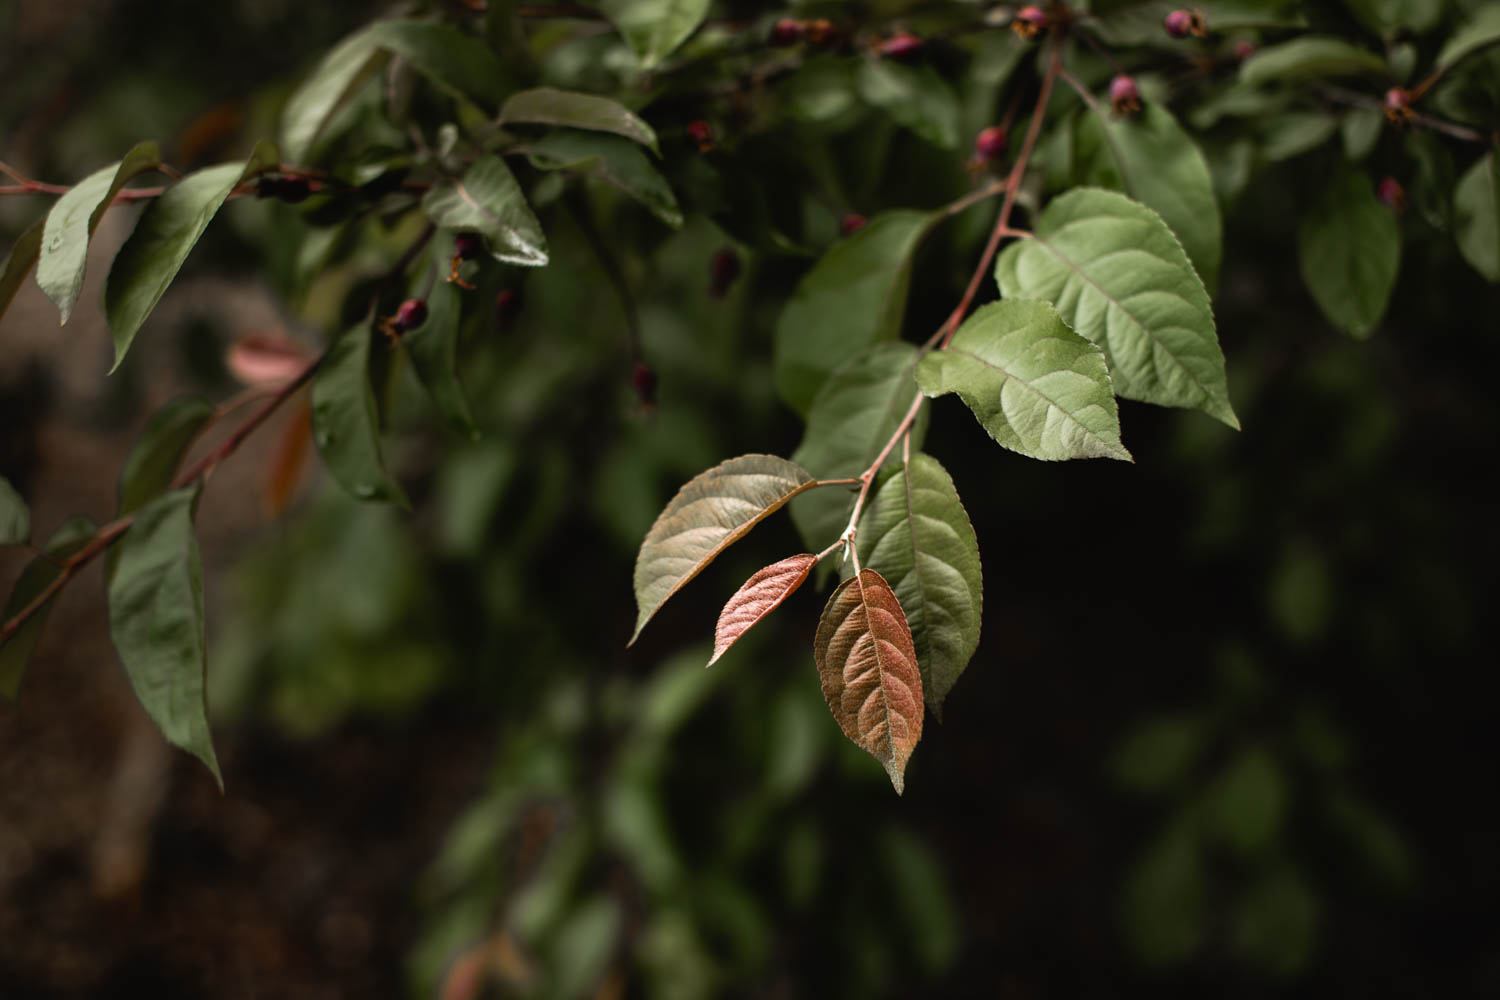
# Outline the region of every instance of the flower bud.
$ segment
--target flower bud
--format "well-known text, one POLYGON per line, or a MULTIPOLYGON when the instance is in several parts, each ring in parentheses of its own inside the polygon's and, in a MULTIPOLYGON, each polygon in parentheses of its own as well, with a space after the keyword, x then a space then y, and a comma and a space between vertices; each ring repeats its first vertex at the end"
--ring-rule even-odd
POLYGON ((403 333, 419 327, 424 323, 428 314, 428 310, 424 300, 414 298, 403 301, 391 320, 391 326, 397 333, 403 333))
POLYGON ((461 232, 454 237, 454 256, 461 260, 471 260, 481 255, 484 249, 482 238, 477 233, 469 232, 461 232))
POLYGON ((640 402, 645 406, 654 406, 656 402, 657 386, 657 376, 654 370, 644 362, 636 362, 631 372, 631 384, 640 402))
POLYGON ((793 45, 802 39, 806 31, 806 24, 799 20, 791 18, 781 18, 774 23, 771 29, 769 40, 772 45, 785 47, 793 45))
POLYGON ((840 235, 847 238, 864 227, 867 221, 865 217, 858 213, 847 213, 841 218, 839 226, 840 235))
POLYGON ((699 119, 688 123, 686 127, 686 133, 688 137, 697 147, 700 153, 706 153, 712 151, 715 147, 715 140, 712 126, 705 120, 699 119))
POLYGON ((922 48, 924 43, 918 36, 905 32, 899 32, 881 43, 877 48, 877 52, 881 57, 901 61, 907 61, 915 58, 922 48))
POLYGON ((1400 87, 1391 87, 1384 96, 1383 105, 1386 116, 1392 123, 1403 124, 1410 122, 1413 117, 1413 113, 1410 107, 1412 96, 1410 92, 1400 87))
POLYGON ((1382 179, 1377 186, 1376 194, 1379 201, 1398 214, 1404 212, 1407 204, 1407 196, 1402 186, 1395 178, 1388 176, 1382 179))
POLYGON ((1028 5, 1018 10, 1011 22, 1012 29, 1018 37, 1028 40, 1035 39, 1047 25, 1048 21, 1045 12, 1038 6, 1028 5))
POLYGON ((1112 79, 1109 90, 1110 104, 1116 115, 1127 117, 1137 115, 1142 109, 1141 97, 1134 79, 1126 75, 1117 75, 1112 79))
POLYGON ((1008 134, 1003 126, 991 126, 981 130, 976 137, 974 145, 974 161, 981 166, 989 164, 1004 153, 1008 139, 1008 134))

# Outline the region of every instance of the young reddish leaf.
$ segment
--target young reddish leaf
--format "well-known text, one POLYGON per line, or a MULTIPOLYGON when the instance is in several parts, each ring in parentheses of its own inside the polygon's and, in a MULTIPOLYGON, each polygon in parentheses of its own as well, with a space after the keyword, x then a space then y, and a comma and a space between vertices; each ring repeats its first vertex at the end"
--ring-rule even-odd
POLYGON ((792 498, 817 483, 801 466, 776 456, 748 455, 730 459, 694 478, 682 488, 661 513, 644 540, 636 562, 634 584, 639 612, 632 644, 662 604, 701 571, 719 553, 792 498))
POLYGON ((770 565, 753 574, 726 604, 717 622, 714 654, 707 665, 712 666, 734 642, 799 588, 817 561, 817 556, 810 554, 797 554, 770 565))
POLYGON ((304 401, 298 405, 288 422, 277 445, 266 485, 265 506, 271 516, 278 517, 285 511, 302 477, 312 440, 311 411, 310 405, 304 401))
POLYGON ((226 357, 226 367, 239 381, 248 386, 280 386, 301 374, 312 360, 311 354, 285 334, 275 331, 257 331, 242 335, 230 348, 226 357))
POLYGON ((817 629, 814 651, 824 697, 846 737, 883 763, 899 796, 903 791, 905 766, 922 733, 924 714, 923 690, 911 632, 900 604, 888 583, 875 571, 867 568, 842 582, 829 599, 817 629))

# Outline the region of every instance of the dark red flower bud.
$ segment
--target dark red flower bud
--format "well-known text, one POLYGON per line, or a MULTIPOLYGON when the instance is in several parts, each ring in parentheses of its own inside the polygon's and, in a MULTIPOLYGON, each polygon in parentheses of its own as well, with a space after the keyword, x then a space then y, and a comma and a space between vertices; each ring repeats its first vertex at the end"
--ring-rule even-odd
POLYGON ((1117 75, 1112 79, 1109 92, 1111 107, 1118 116, 1132 116, 1141 112, 1142 106, 1139 90, 1133 78, 1126 75, 1117 75))
POLYGON ((479 234, 471 232, 463 232, 456 235, 454 239, 454 256, 462 260, 473 260, 484 252, 484 244, 479 234))
POLYGON ((709 295, 714 298, 723 298, 741 271, 741 263, 738 255, 733 249, 725 248, 717 252, 711 260, 709 295))
POLYGON ((398 332, 403 333, 419 327, 426 321, 428 310, 424 300, 412 298, 404 301, 398 308, 391 321, 391 326, 398 332))
POLYGON ((652 406, 656 404, 657 384, 657 376, 654 370, 644 362, 636 362, 633 368, 631 376, 631 384, 640 402, 646 406, 652 406))
POLYGON ((877 52, 881 57, 901 61, 914 59, 923 47, 923 40, 912 34, 903 31, 896 34, 882 42, 877 48, 877 52))
POLYGON ((844 237, 850 236, 864 227, 867 220, 863 215, 856 213, 846 213, 840 221, 840 234, 844 237))
POLYGON ((1405 211, 1407 203, 1407 197, 1403 187, 1397 180, 1388 176, 1381 180, 1377 186, 1377 197, 1380 202, 1398 214, 1405 211))
POLYGON ((715 141, 712 127, 707 121, 700 119, 688 123, 686 127, 686 133, 688 137, 697 147, 700 153, 706 153, 715 148, 715 141))
POLYGON ((1024 6, 1016 13, 1011 23, 1012 30, 1020 37, 1028 40, 1036 38, 1048 24, 1047 14, 1038 6, 1024 6))
POLYGON ((518 293, 510 289, 504 289, 497 293, 494 303, 494 312, 496 329, 503 331, 511 325, 520 307, 520 301, 518 293))
POLYGON ((783 46, 790 46, 801 40, 805 34, 807 27, 805 23, 799 20, 790 18, 783 18, 776 21, 772 27, 769 39, 772 45, 783 46))
POLYGON ((1170 12, 1164 17, 1163 25, 1168 35, 1175 38, 1183 38, 1192 32, 1193 20, 1193 15, 1186 10, 1178 9, 1170 12))
POLYGON ((974 145, 974 159, 977 164, 982 166, 990 163, 1003 154, 1007 144, 1008 136, 1004 126, 991 126, 982 130, 976 137, 974 145))

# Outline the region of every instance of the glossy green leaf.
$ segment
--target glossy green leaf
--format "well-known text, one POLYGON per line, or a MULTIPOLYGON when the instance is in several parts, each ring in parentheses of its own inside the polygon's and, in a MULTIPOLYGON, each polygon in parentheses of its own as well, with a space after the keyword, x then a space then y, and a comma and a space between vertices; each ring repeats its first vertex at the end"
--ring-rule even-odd
POLYGON ((707 15, 710 5, 709 0, 604 0, 599 5, 611 19, 636 55, 642 69, 652 69, 675 50, 694 33, 707 15))
POLYGON ((867 568, 843 581, 832 593, 820 620, 815 637, 814 652, 824 696, 844 735, 883 764, 898 795, 903 792, 905 766, 922 733, 924 719, 923 688, 911 632, 901 604, 889 585, 875 570, 867 568))
POLYGON ((702 473, 685 484, 662 511, 641 544, 633 578, 639 618, 629 643, 633 643, 649 620, 667 600, 691 580, 722 551, 795 496, 814 486, 816 481, 805 469, 784 459, 767 455, 747 455, 730 459, 702 473))
POLYGON ((1374 33, 1388 38, 1395 37, 1403 28, 1419 34, 1429 31, 1443 15, 1447 0, 1344 0, 1344 5, 1374 33))
POLYGON ((539 169, 550 170, 566 169, 579 170, 608 182, 639 202, 666 224, 679 229, 685 219, 671 188, 642 151, 632 143, 613 136, 564 131, 558 131, 527 145, 530 162, 539 169))
POLYGON ((1466 260, 1489 282, 1500 282, 1500 170, 1494 152, 1490 152, 1474 164, 1461 178, 1454 194, 1455 235, 1458 245, 1466 260))
POLYGON ((957 97, 946 81, 929 65, 914 67, 876 58, 863 60, 858 76, 859 91, 866 102, 884 110, 898 123, 910 129, 923 139, 943 149, 956 149, 959 144, 960 109, 957 97))
POLYGON ((1500 42, 1500 6, 1489 4, 1479 7, 1470 21, 1451 35, 1440 51, 1435 64, 1436 69, 1445 70, 1473 52, 1500 42))
MULTIPOLYGON (((53 534, 44 547, 46 555, 32 561, 17 580, 0 614, 0 623, 8 622, 41 594, 57 578, 65 561, 85 546, 96 534, 96 525, 86 517, 74 517, 64 522, 53 534)), ((42 604, 9 638, 0 637, 0 694, 13 702, 17 698, 27 663, 39 640, 56 596, 42 604)))
POLYGON ((0 477, 0 545, 14 545, 25 544, 30 539, 30 510, 24 499, 4 477, 0 477))
POLYGON ((506 74, 494 53, 484 42, 442 22, 397 19, 374 22, 367 30, 371 42, 403 58, 425 76, 447 91, 477 102, 487 108, 495 108, 504 96, 507 86, 506 74))
POLYGON ((801 586, 818 559, 814 554, 797 554, 767 566, 753 574, 730 599, 722 610, 716 624, 714 652, 707 665, 711 666, 747 631, 772 611, 801 586))
POLYGON ((423 199, 423 209, 432 221, 442 228, 477 231, 486 237, 493 255, 502 262, 526 266, 545 266, 549 260, 545 236, 514 176, 498 156, 486 155, 473 162, 461 180, 449 180, 434 187, 423 199))
POLYGON ((1346 158, 1354 163, 1362 160, 1372 152, 1385 125, 1384 114, 1378 108, 1355 108, 1346 113, 1340 125, 1342 141, 1346 158))
POLYGON ((457 353, 462 302, 458 286, 440 281, 426 297, 428 313, 423 325, 404 334, 402 339, 417 375, 444 421, 456 432, 471 439, 480 437, 464 389, 458 374, 457 353))
POLYGON ((834 370, 865 346, 898 337, 904 316, 913 252, 933 221, 929 214, 915 211, 897 211, 881 214, 849 238, 834 245, 803 278, 778 320, 775 335, 775 381, 781 397, 800 414, 806 415, 819 389, 834 370))
POLYGON ((134 230, 120 250, 109 273, 104 305, 115 344, 115 369, 126 354, 137 333, 230 193, 242 182, 277 164, 280 156, 274 144, 261 141, 246 161, 218 165, 188 174, 148 205, 134 230))
POLYGON ((223 790, 223 781, 212 743, 207 717, 205 619, 200 555, 192 520, 201 488, 194 486, 165 493, 139 510, 130 529, 121 538, 108 580, 110 634, 138 701, 169 742, 201 759, 223 790))
POLYGON ((38 259, 45 219, 36 222, 22 232, 0 266, 0 318, 2 318, 20 287, 38 259))
POLYGON ((1257 124, 1256 131, 1260 140, 1259 154, 1265 160, 1273 163, 1287 160, 1322 146, 1340 127, 1339 119, 1332 114, 1319 111, 1289 111, 1264 117, 1257 124))
POLYGON ((1369 335, 1385 311, 1399 268, 1401 243, 1399 227, 1391 210, 1377 200, 1371 179, 1361 171, 1346 168, 1331 179, 1313 206, 1302 215, 1298 239, 1299 263, 1304 281, 1326 317, 1335 325, 1359 338, 1369 335))
POLYGON ((335 480, 357 498, 408 504, 403 490, 386 469, 381 455, 378 411, 368 368, 373 334, 368 323, 363 322, 342 333, 330 347, 315 376, 311 391, 313 438, 325 464, 335 480))
POLYGON ((1077 182, 1119 190, 1155 210, 1173 231, 1208 288, 1216 287, 1222 251, 1222 222, 1207 161, 1201 151, 1164 106, 1150 101, 1139 116, 1115 117, 1099 106, 1080 117, 1074 146, 1077 182))
POLYGON ((37 266, 36 279, 43 292, 59 307, 62 323, 66 324, 82 289, 89 241, 115 196, 130 179, 160 164, 160 155, 156 142, 139 143, 121 161, 99 170, 76 184, 60 197, 47 216, 37 266))
POLYGON ((1039 216, 1034 235, 1008 246, 996 260, 996 276, 1005 297, 1040 298, 1052 303, 1067 326, 1104 349, 1117 395, 1162 405, 1199 409, 1237 429, 1239 425, 1228 398, 1225 370, 1208 295, 1180 244, 1156 212, 1117 193, 1081 187, 1054 199, 1039 216))
POLYGON ((383 53, 367 26, 342 40, 329 52, 289 99, 282 113, 281 145, 290 161, 301 163, 308 159, 318 136, 336 112, 378 68, 384 60, 383 53))
MULTIPOLYGON (((858 477, 870 466, 905 415, 919 391, 914 375, 917 358, 916 348, 904 341, 879 345, 856 355, 832 374, 810 408, 803 439, 791 458, 821 479, 858 477)), ((809 549, 822 550, 839 536, 849 519, 857 495, 855 490, 832 487, 798 497, 789 507, 792 519, 809 549)), ((925 433, 928 408, 922 408, 912 430, 914 446, 920 447, 925 433)), ((899 447, 886 460, 887 467, 901 463, 899 447)))
POLYGON ((500 111, 499 119, 502 124, 517 123, 536 123, 612 133, 643 145, 659 155, 657 137, 650 125, 615 100, 591 94, 547 88, 537 88, 516 93, 506 100, 500 111))
POLYGON ((1258 50, 1242 64, 1239 75, 1240 81, 1253 85, 1275 82, 1288 82, 1321 77, 1353 75, 1385 75, 1387 71, 1384 61, 1369 51, 1337 38, 1317 36, 1305 36, 1258 50))
POLYGON ((916 380, 929 397, 958 393, 984 427, 1001 446, 1037 459, 1111 458, 1129 461, 1131 457, 1121 442, 1118 411, 1104 353, 1092 342, 1070 330, 1048 302, 1010 299, 981 307, 962 325, 946 349, 928 353, 917 365, 916 380))
POLYGON ((983 595, 980 555, 975 532, 948 473, 934 457, 914 452, 910 462, 892 473, 874 496, 862 518, 856 540, 861 563, 889 581, 909 622, 922 681, 925 705, 941 720, 943 701, 968 664, 979 642, 983 595))
POLYGON ((215 407, 200 397, 191 396, 179 398, 165 405, 154 414, 122 468, 119 491, 119 516, 129 515, 171 487, 179 464, 193 442, 214 417, 215 407))

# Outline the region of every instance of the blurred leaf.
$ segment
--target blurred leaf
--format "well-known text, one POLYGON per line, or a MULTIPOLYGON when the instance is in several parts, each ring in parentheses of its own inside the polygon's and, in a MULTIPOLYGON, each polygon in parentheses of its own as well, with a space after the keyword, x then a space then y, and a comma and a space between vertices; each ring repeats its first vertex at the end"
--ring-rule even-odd
POLYGON ((166 493, 138 510, 133 524, 118 543, 118 555, 108 573, 108 600, 111 637, 140 704, 170 743, 198 757, 212 773, 222 792, 223 782, 208 726, 205 686, 206 659, 201 561, 192 518, 201 489, 196 485, 166 493))
POLYGON ((818 558, 813 554, 800 554, 785 558, 758 571, 749 578, 724 606, 717 621, 714 652, 707 665, 712 665, 749 629, 772 611, 801 586, 818 558))
POLYGON ((272 517, 278 517, 285 512, 301 480, 308 453, 312 443, 311 412, 310 405, 303 399, 293 404, 293 411, 277 441, 274 456, 269 468, 265 488, 265 508, 272 517))
POLYGON ((1264 118, 1256 124, 1260 145, 1259 153, 1264 160, 1274 163, 1293 158, 1323 145, 1340 127, 1340 121, 1331 114, 1320 112, 1289 111, 1264 118))
POLYGON ((1500 41, 1500 8, 1491 3, 1479 7, 1470 21, 1456 31, 1447 39, 1434 64, 1435 70, 1445 70, 1471 53, 1500 41))
POLYGON ((281 143, 287 157, 296 164, 306 162, 320 133, 343 103, 351 97, 375 71, 381 61, 379 46, 367 26, 347 37, 326 54, 312 73, 289 98, 282 113, 281 143))
POLYGON ((1355 108, 1346 113, 1340 125, 1345 157, 1352 162, 1358 162, 1366 157, 1373 151, 1385 125, 1384 114, 1377 108, 1355 108))
POLYGON ((888 826, 880 839, 886 874, 896 902, 894 910, 923 967, 930 973, 939 973, 951 967, 958 955, 960 943, 960 918, 939 858, 923 841, 908 831, 888 826))
POLYGON ((957 392, 995 442, 1022 455, 1044 460, 1104 457, 1130 461, 1130 455, 1121 442, 1117 407, 1104 354, 1099 347, 1070 330, 1048 302, 1012 299, 983 306, 964 322, 946 348, 929 353, 918 362, 915 375, 925 394, 935 397, 957 392))
POLYGON ((1286 793, 1284 779, 1271 755, 1257 746, 1243 749, 1217 777, 1206 792, 1206 816, 1208 828, 1218 839, 1241 852, 1250 853, 1267 847, 1279 832, 1285 807, 1286 793))
POLYGON ((1327 628, 1332 598, 1332 587, 1327 560, 1318 549, 1304 542, 1289 542, 1284 548, 1271 577, 1269 589, 1269 609, 1273 621, 1285 636, 1297 643, 1310 643, 1320 638, 1327 628))
POLYGON ((464 388, 458 374, 457 351, 462 300, 456 284, 439 281, 426 297, 427 316, 423 325, 402 335, 401 342, 406 348, 418 377, 445 423, 456 433, 473 440, 479 437, 464 388))
POLYGON ((877 216, 852 236, 833 246, 804 277, 778 319, 775 335, 775 365, 777 389, 784 400, 800 414, 806 415, 823 383, 831 373, 865 346, 898 337, 903 321, 913 252, 933 221, 932 215, 914 211, 893 211, 877 216))
POLYGON ((958 148, 960 111, 957 98, 945 80, 930 66, 913 67, 878 58, 867 58, 861 64, 858 76, 858 86, 865 101, 883 109, 896 121, 939 148, 953 150, 958 148))
POLYGON ((1451 150, 1441 138, 1429 130, 1413 130, 1405 137, 1404 150, 1415 164, 1415 172, 1407 189, 1412 203, 1430 224, 1442 231, 1451 232, 1454 227, 1454 198, 1457 185, 1457 175, 1451 150))
POLYGON ((1197 408, 1238 430, 1239 424, 1228 397, 1224 365, 1208 295, 1180 244, 1156 212, 1119 194, 1099 189, 1079 188, 1053 199, 1039 217, 1034 234, 1007 247, 996 260, 996 276, 1004 297, 1039 298, 1052 302, 1067 325, 1104 349, 1117 395, 1161 405, 1197 408))
POLYGON ((1240 81, 1253 85, 1276 81, 1285 82, 1321 77, 1364 74, 1383 75, 1387 72, 1384 61, 1370 52, 1337 38, 1317 36, 1306 36, 1259 49, 1242 64, 1239 74, 1240 81))
POLYGON ((798 465, 773 455, 747 455, 729 459, 686 483, 662 511, 641 545, 635 568, 634 585, 639 612, 631 644, 658 609, 720 553, 796 495, 816 485, 813 477, 798 465))
POLYGON ((28 543, 30 536, 30 510, 24 499, 4 477, 0 477, 0 545, 18 545, 28 543))
POLYGON ((39 219, 22 232, 0 266, 0 318, 2 318, 31 269, 39 257, 41 241, 46 219, 39 219))
POLYGON ((1098 103, 1078 119, 1075 160, 1077 182, 1119 190, 1156 211, 1180 241, 1207 288, 1216 288, 1222 249, 1222 224, 1208 165, 1201 151, 1163 104, 1149 102, 1137 116, 1114 116, 1098 103))
POLYGON ((675 50, 694 33, 707 15, 710 5, 709 0, 601 0, 599 5, 611 19, 636 55, 642 69, 652 69, 675 50))
POLYGON ((527 145, 528 157, 533 166, 546 170, 582 170, 602 178, 642 204, 667 225, 677 229, 684 224, 683 213, 671 188, 642 152, 633 144, 615 137, 558 131, 527 145))
POLYGON ((657 137, 651 126, 615 100, 591 94, 546 88, 536 88, 515 93, 506 100, 499 113, 499 123, 523 122, 547 124, 587 130, 609 132, 646 146, 659 156, 657 137))
POLYGON ((1494 152, 1490 152, 1474 164, 1460 179, 1454 195, 1455 238, 1466 260, 1490 283, 1500 282, 1500 172, 1494 152))
POLYGON ((582 903, 568 916, 555 935, 550 951, 554 995, 565 998, 594 996, 619 939, 622 921, 619 905, 609 896, 600 895, 591 898, 582 903))
POLYGON ((1321 908, 1318 899, 1301 875, 1291 868, 1282 868, 1257 881, 1240 901, 1235 917, 1233 944, 1235 952, 1278 976, 1291 977, 1303 969, 1314 952, 1321 908))
POLYGON ((765 786, 772 795, 783 798, 795 797, 811 782, 824 758, 826 750, 826 722, 815 708, 815 701, 806 697, 799 683, 786 687, 771 709, 766 738, 765 786))
MULTIPOLYGON (((819 390, 809 412, 803 440, 791 458, 817 476, 826 479, 858 477, 879 454, 920 392, 913 376, 917 360, 917 348, 906 342, 881 344, 858 353, 836 369, 819 390)), ((790 514, 807 547, 820 550, 833 542, 846 525, 856 499, 855 491, 831 487, 802 496, 791 503, 790 514)), ((911 429, 914 448, 922 445, 928 416, 924 405, 911 429)), ((884 463, 887 467, 900 463, 900 455, 894 450, 884 463)))
POLYGON ((1126 881, 1121 914, 1124 934, 1134 953, 1145 964, 1156 966, 1175 964, 1188 958, 1200 945, 1210 926, 1201 846, 1190 825, 1178 822, 1167 830, 1133 867, 1126 881))
POLYGON ((1124 738, 1114 754, 1112 769, 1119 782, 1132 790, 1146 792, 1160 792, 1185 783, 1204 751, 1208 733, 1203 718, 1189 715, 1159 716, 1138 724, 1124 738))
POLYGON ((119 366, 139 330, 230 193, 241 183, 278 163, 280 154, 272 143, 258 143, 247 161, 218 165, 186 175, 149 204, 116 257, 108 277, 104 306, 115 341, 115 369, 119 366))
POLYGON ((1356 851, 1362 861, 1388 889, 1409 890, 1415 873, 1412 857, 1401 835, 1390 822, 1362 800, 1349 793, 1342 793, 1330 797, 1325 804, 1327 819, 1356 851))
POLYGON ((1325 316, 1336 326, 1357 337, 1368 337, 1383 316, 1396 279, 1400 261, 1401 239, 1399 227, 1391 210, 1378 201, 1370 178, 1362 171, 1345 167, 1329 180, 1311 210, 1303 214, 1298 235, 1299 262, 1303 279, 1325 316))
MULTIPOLYGON (((62 564, 93 539, 97 531, 95 524, 84 516, 69 519, 57 528, 44 547, 45 555, 30 562, 16 582, 0 614, 0 622, 8 622, 47 588, 61 572, 62 564)), ((0 694, 12 702, 16 701, 26 666, 39 640, 55 600, 55 595, 34 612, 21 627, 8 638, 0 639, 0 694)))
POLYGON ((967 666, 979 642, 983 593, 980 557, 976 535, 949 475, 936 458, 915 452, 909 462, 893 472, 874 496, 860 523, 856 542, 861 562, 890 582, 910 625, 926 705, 941 722, 943 702, 967 666))
POLYGON ((89 242, 100 220, 118 192, 135 176, 158 165, 160 156, 157 144, 149 141, 138 144, 120 161, 97 171, 76 184, 60 197, 47 216, 36 275, 38 285, 59 308, 62 324, 66 323, 82 289, 89 242))
POLYGON ((463 33, 450 25, 438 22, 410 20, 383 20, 374 22, 367 30, 371 42, 407 60, 420 72, 447 91, 477 101, 489 109, 498 106, 507 88, 506 74, 493 52, 483 41, 463 33))
POLYGON ((372 332, 367 322, 361 322, 340 335, 331 345, 312 383, 311 394, 313 437, 324 462, 334 479, 354 496, 362 500, 390 501, 408 507, 404 492, 385 468, 379 442, 379 418, 369 370, 372 332))
POLYGON ((898 598, 878 572, 867 568, 843 581, 830 596, 816 631, 814 650, 824 697, 845 736, 883 764, 898 795, 903 792, 906 763, 922 734, 924 710, 921 679, 910 629, 898 598))
POLYGON ((166 491, 171 486, 180 462, 200 433, 215 417, 215 407, 199 396, 180 397, 160 408, 152 417, 122 467, 119 488, 119 517, 131 514, 166 491))
POLYGON ((502 262, 526 266, 544 266, 549 262, 545 236, 514 177, 499 157, 486 154, 477 159, 460 180, 449 180, 434 187, 423 197, 423 209, 433 222, 442 228, 477 231, 486 237, 494 257, 502 262))

